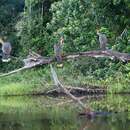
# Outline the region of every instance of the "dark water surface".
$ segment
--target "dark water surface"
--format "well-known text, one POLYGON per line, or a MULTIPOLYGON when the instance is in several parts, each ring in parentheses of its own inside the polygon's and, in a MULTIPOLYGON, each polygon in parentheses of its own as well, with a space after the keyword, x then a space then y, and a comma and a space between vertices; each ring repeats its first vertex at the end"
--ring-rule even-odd
POLYGON ((85 103, 89 103, 90 106, 96 111, 105 111, 105 112, 109 111, 111 113, 107 115, 99 115, 96 117, 92 119, 86 119, 88 118, 79 116, 78 114, 80 111, 78 108, 76 103, 74 103, 68 99, 62 98, 58 98, 52 99, 54 98, 39 96, 41 97, 10 97, 0 98, 0 130, 130 130, 130 97, 129 95, 125 96, 117 96, 119 95, 112 96, 108 95, 110 96, 96 100, 92 99, 86 100, 84 100, 85 103))

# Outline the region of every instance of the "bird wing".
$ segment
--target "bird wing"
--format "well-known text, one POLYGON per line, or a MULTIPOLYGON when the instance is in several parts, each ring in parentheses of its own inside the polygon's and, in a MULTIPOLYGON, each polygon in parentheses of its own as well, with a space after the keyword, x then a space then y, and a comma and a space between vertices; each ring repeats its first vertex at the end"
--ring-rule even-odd
POLYGON ((103 38, 102 39, 104 42, 105 43, 107 44, 108 40, 105 34, 103 34, 103 38))
POLYGON ((99 36, 99 40, 100 44, 107 44, 108 40, 106 36, 107 35, 102 34, 102 36, 99 36))
POLYGON ((2 49, 3 53, 8 54, 10 54, 12 49, 11 44, 8 42, 7 42, 2 45, 2 49))

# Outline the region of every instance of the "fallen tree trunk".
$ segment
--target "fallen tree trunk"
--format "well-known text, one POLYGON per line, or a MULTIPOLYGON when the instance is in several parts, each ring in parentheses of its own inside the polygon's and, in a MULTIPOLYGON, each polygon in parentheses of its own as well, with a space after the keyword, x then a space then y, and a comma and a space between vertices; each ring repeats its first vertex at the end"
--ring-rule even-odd
POLYGON ((66 59, 71 59, 83 57, 92 57, 99 58, 104 57, 109 58, 113 60, 113 59, 117 59, 123 62, 127 62, 130 61, 130 54, 126 53, 122 53, 114 51, 108 50, 104 51, 91 51, 83 52, 79 52, 79 54, 75 54, 66 56, 65 59, 68 58, 66 59))
POLYGON ((57 75, 55 71, 52 66, 53 65, 50 65, 51 69, 51 71, 54 82, 57 87, 58 88, 62 91, 73 100, 77 102, 80 106, 82 108, 86 111, 87 107, 88 106, 85 106, 81 100, 70 93, 61 83, 58 79, 57 75))
MULTIPOLYGON (((107 88, 102 88, 100 87, 96 88, 82 87, 67 87, 65 86, 66 89, 73 95, 77 96, 78 98, 78 96, 89 95, 105 95, 107 92, 107 88)), ((59 91, 57 90, 59 89, 52 89, 54 90, 50 90, 46 92, 44 92, 48 95, 55 95, 56 96, 63 95, 66 93, 59 91)))
POLYGON ((43 57, 38 54, 35 53, 35 55, 33 54, 32 53, 30 58, 30 55, 28 58, 28 55, 26 59, 23 59, 24 65, 24 66, 18 69, 16 69, 7 73, 1 74, 0 77, 9 76, 10 75, 18 72, 24 70, 36 67, 37 66, 48 64, 49 64, 54 61, 54 58, 43 57))
MULTIPOLYGON (((127 62, 130 61, 130 54, 126 53, 122 53, 114 51, 108 50, 104 51, 100 51, 100 50, 98 51, 94 51, 80 52, 77 54, 66 55, 62 57, 64 59, 62 60, 74 59, 82 57, 92 57, 99 58, 103 57, 108 58, 114 60, 112 59, 117 59, 123 62, 127 62)), ((31 54, 31 57, 28 58, 27 56, 27 58, 23 60, 25 64, 24 63, 24 67, 22 67, 22 68, 11 71, 11 72, 0 75, 0 77, 7 76, 13 74, 22 70, 33 68, 37 66, 49 64, 56 61, 55 57, 51 58, 53 57, 43 57, 36 53, 31 54)))
POLYGON ((7 73, 1 74, 0 77, 8 76, 12 74, 16 73, 20 71, 28 69, 33 68, 40 65, 49 64, 54 60, 50 59, 46 59, 48 60, 44 59, 39 59, 38 61, 30 63, 30 64, 24 66, 24 67, 11 71, 7 73))

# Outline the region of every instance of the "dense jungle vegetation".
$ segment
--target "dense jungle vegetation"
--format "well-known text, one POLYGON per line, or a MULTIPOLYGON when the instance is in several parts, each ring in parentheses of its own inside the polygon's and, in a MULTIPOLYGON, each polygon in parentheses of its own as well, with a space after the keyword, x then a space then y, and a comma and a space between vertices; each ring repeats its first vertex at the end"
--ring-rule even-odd
MULTIPOLYGON (((21 67, 22 65, 21 59, 25 58, 27 56, 30 49, 44 56, 54 56, 53 45, 57 43, 61 35, 63 35, 65 42, 63 50, 64 54, 82 52, 80 51, 99 50, 99 44, 98 37, 96 33, 97 28, 101 32, 105 33, 109 41, 109 49, 115 50, 121 52, 125 52, 130 53, 130 0, 24 0, 0 0, 0 37, 7 37, 9 41, 11 41, 13 48, 12 55, 18 58, 12 58, 11 63, 3 63, 0 60, 0 70, 1 74, 12 70, 21 67)), ((76 60, 72 60, 64 62, 64 68, 57 68, 54 63, 57 72, 62 82, 67 85, 78 86, 84 86, 88 84, 94 85, 98 85, 104 87, 108 87, 110 92, 130 92, 129 81, 130 83, 130 63, 123 63, 117 60, 110 60, 106 58, 83 58, 76 60)), ((47 65, 40 67, 36 68, 17 73, 8 77, 0 78, 0 94, 23 94, 43 92, 46 89, 52 84, 50 76, 50 69, 47 65)))

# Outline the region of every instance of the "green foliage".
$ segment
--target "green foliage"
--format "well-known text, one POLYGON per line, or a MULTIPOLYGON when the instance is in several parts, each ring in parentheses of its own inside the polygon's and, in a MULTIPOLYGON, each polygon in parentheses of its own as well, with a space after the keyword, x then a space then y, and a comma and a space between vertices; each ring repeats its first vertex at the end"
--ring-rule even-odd
POLYGON ((40 0, 40 1, 29 0, 25 0, 25 7, 26 7, 23 13, 22 12, 22 16, 21 20, 17 23, 16 27, 18 32, 17 33, 17 34, 20 39, 20 44, 22 48, 20 55, 27 55, 29 49, 33 50, 43 55, 48 55, 52 50, 50 42, 50 37, 48 31, 47 33, 46 24, 50 19, 51 18, 51 14, 49 11, 50 6, 53 1, 54 0, 48 0, 50 1, 44 0, 45 1, 40 0))
MULTIPOLYGON (((25 0, 24 11, 23 8, 24 2, 17 0, 2 0, 0 7, 0 35, 5 35, 9 36, 13 44, 13 55, 21 58, 26 56, 30 50, 36 51, 40 54, 45 56, 49 55, 53 56, 53 45, 58 42, 62 34, 65 40, 64 48, 64 53, 68 53, 92 50, 99 50, 99 44, 98 37, 96 33, 97 30, 106 34, 109 43, 108 48, 116 51, 125 52, 129 53, 130 49, 130 4, 129 0, 97 0, 99 1, 91 0, 93 1, 87 0, 25 0)), ((127 67, 118 61, 114 60, 113 62, 110 60, 104 58, 100 59, 85 58, 81 58, 81 59, 67 63, 66 62, 65 74, 64 78, 69 81, 68 74, 72 75, 72 80, 74 76, 80 75, 84 77, 78 77, 79 81, 73 80, 75 83, 79 84, 87 79, 83 76, 88 76, 87 78, 92 82, 97 80, 105 82, 110 81, 114 78, 116 72, 121 74, 129 80, 129 73, 126 69, 127 67), (70 64, 72 68, 70 71, 70 64)), ((6 72, 17 67, 21 67, 21 62, 13 59, 13 61, 8 64, 1 63, 0 66, 2 72, 6 72)))
POLYGON ((15 30, 14 26, 16 22, 17 19, 18 21, 18 13, 23 10, 23 4, 24 6, 23 0, 10 0, 12 1, 8 0, 1 0, 0 5, 0 36, 9 36, 15 32, 15 30))
POLYGON ((87 5, 86 6, 82 5, 80 1, 78 0, 61 0, 63 1, 56 2, 51 6, 52 18, 51 22, 47 24, 47 30, 48 28, 51 32, 52 30, 52 37, 57 38, 55 37, 59 37, 62 34, 64 34, 65 39, 65 43, 64 50, 67 52, 72 52, 83 51, 97 48, 96 40, 97 38, 95 32, 94 18, 92 17, 91 16, 93 12, 89 9, 91 9, 90 5, 91 6, 89 2, 85 4, 87 5), (88 8, 85 7, 87 6, 88 8))
POLYGON ((121 33, 119 37, 118 36, 115 42, 117 43, 113 46, 113 49, 117 50, 121 52, 125 52, 129 53, 130 51, 130 30, 126 28, 125 28, 122 33, 121 33))
MULTIPOLYGON (((114 10, 116 6, 120 7, 123 11, 119 15, 121 20, 122 14, 127 8, 128 1, 122 2, 124 1, 107 1, 101 0, 96 2, 94 1, 89 1, 81 0, 83 1, 75 0, 68 0, 56 1, 52 0, 46 1, 47 0, 42 1, 26 0, 25 3, 25 7, 26 7, 21 20, 17 23, 18 35, 21 39, 20 42, 23 49, 22 53, 26 54, 30 48, 31 49, 40 52, 45 55, 53 53, 53 44, 59 41, 59 36, 64 35, 65 40, 64 51, 67 52, 73 52, 90 50, 97 49, 99 45, 97 44, 97 40, 96 29, 100 29, 101 31, 105 32, 109 40, 109 48, 111 48, 119 50, 123 49, 124 51, 128 51, 130 47, 123 47, 121 40, 116 45, 115 40, 118 35, 126 25, 126 23, 121 23, 119 19, 117 24, 117 13, 119 13, 114 10), (45 9, 45 4, 47 6, 45 9)), ((123 16, 126 18, 128 15, 123 16)))

